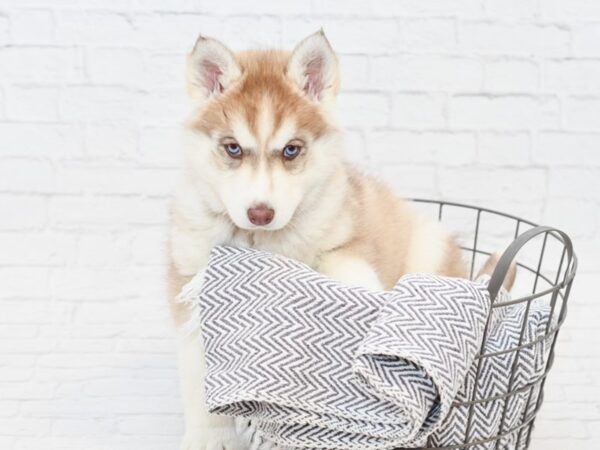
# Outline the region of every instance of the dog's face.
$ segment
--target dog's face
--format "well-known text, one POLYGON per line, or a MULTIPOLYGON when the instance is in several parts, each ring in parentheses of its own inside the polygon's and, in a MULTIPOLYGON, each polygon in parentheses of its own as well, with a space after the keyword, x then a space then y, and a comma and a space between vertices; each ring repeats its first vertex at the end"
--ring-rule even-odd
POLYGON ((341 163, 340 135, 330 115, 338 85, 338 61, 323 33, 319 32, 302 41, 291 54, 271 51, 246 52, 235 55, 216 40, 199 38, 188 60, 188 91, 200 105, 188 125, 192 138, 188 145, 188 176, 193 178, 204 191, 203 199, 215 213, 226 214, 237 227, 249 230, 259 229, 276 230, 286 227, 295 215, 300 214, 318 198, 319 189, 341 163))

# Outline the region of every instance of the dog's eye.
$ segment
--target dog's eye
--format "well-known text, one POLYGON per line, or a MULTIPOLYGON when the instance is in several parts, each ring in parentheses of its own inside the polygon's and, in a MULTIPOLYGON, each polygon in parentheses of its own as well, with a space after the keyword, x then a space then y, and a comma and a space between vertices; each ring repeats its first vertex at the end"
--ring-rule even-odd
POLYGON ((300 153, 301 147, 298 145, 292 145, 290 144, 285 146, 282 152, 283 157, 287 160, 292 160, 297 157, 300 153))
POLYGON ((229 156, 233 158, 238 159, 242 157, 242 150, 241 146, 237 143, 228 143, 224 145, 226 151, 229 156))

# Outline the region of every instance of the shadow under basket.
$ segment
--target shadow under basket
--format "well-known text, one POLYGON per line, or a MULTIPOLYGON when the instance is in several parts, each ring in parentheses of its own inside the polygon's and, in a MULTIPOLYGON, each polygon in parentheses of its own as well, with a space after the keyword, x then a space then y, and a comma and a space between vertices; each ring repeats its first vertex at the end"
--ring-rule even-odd
POLYGON ((492 302, 492 307, 484 333, 484 339, 474 365, 474 387, 465 399, 454 401, 449 416, 457 409, 466 421, 466 429, 453 437, 452 444, 436 445, 435 434, 427 440, 425 448, 432 449, 522 450, 529 446, 535 418, 542 404, 545 380, 554 360, 554 349, 557 337, 567 312, 567 302, 577 267, 577 259, 569 236, 563 232, 554 228, 538 225, 515 216, 488 209, 461 204, 420 199, 414 199, 415 207, 442 222, 447 229, 454 230, 469 268, 470 278, 474 276, 490 255, 505 249, 491 277, 488 288, 492 302), (501 351, 489 351, 487 344, 490 318, 502 308, 514 307, 520 304, 524 309, 524 317, 516 343, 501 351), (503 358, 510 357, 509 379, 504 381, 506 387, 502 393, 490 396, 482 395, 479 388, 482 365, 487 358, 503 358), (547 349, 539 375, 532 381, 525 383, 516 382, 519 357, 543 341, 547 349), (492 432, 483 436, 473 432, 475 416, 493 402, 501 419, 492 432), (549 318, 541 336, 528 341, 525 330, 533 305, 541 305, 549 311, 549 318), (511 291, 512 300, 501 302, 495 301, 514 260, 517 268, 517 279, 511 291), (524 406, 516 419, 508 420, 507 413, 510 403, 518 400, 524 406))

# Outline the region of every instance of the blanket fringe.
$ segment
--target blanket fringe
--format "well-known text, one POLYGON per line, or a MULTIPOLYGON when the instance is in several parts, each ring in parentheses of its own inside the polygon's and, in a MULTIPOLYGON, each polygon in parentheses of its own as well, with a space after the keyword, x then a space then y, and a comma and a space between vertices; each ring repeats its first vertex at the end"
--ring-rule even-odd
POLYGON ((181 291, 175 299, 176 303, 184 305, 189 311, 189 319, 182 325, 182 330, 184 334, 189 336, 199 331, 201 324, 201 314, 200 305, 198 300, 199 294, 202 288, 204 277, 204 271, 200 271, 188 283, 183 286, 181 291))

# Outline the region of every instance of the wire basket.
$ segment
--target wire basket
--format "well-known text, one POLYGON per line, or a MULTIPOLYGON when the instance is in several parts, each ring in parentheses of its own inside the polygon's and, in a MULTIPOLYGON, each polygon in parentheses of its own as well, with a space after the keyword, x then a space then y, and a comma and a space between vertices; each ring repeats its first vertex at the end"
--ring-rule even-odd
POLYGON ((488 288, 492 302, 491 318, 495 309, 523 304, 525 309, 518 344, 500 352, 486 352, 489 318, 484 333, 484 339, 475 363, 476 368, 474 386, 478 386, 483 359, 498 357, 500 353, 514 355, 506 393, 479 399, 477 387, 473 389, 468 401, 456 401, 450 409, 460 408, 467 411, 466 431, 459 442, 449 446, 436 447, 434 439, 430 437, 425 448, 442 450, 459 449, 513 449, 522 450, 529 446, 534 421, 543 401, 543 390, 546 378, 554 359, 554 348, 559 330, 567 314, 567 302, 577 266, 577 261, 570 238, 563 232, 554 228, 538 226, 530 221, 488 209, 455 203, 415 199, 416 206, 435 216, 450 230, 455 230, 468 264, 471 279, 490 254, 506 248, 491 277, 488 288), (545 361, 542 374, 533 381, 522 386, 515 384, 516 364, 523 351, 543 341, 549 345, 549 355, 545 361), (475 409, 490 402, 502 402, 501 418, 497 429, 492 435, 473 438, 471 431, 475 409), (543 336, 526 343, 524 337, 530 306, 534 304, 548 304, 550 317, 543 336), (512 300, 501 303, 495 301, 513 259, 517 266, 517 281, 512 290, 512 300), (516 395, 526 402, 520 419, 509 425, 504 424, 509 402, 516 395))

